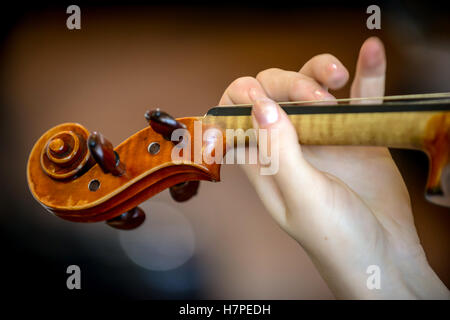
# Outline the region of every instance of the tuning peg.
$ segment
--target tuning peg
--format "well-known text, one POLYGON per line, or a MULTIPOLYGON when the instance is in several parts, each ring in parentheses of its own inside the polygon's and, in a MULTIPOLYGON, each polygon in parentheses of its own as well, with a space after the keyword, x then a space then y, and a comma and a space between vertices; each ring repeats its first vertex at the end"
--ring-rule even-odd
MULTIPOLYGON (((171 137, 173 132, 177 129, 184 129, 187 127, 182 123, 181 123, 176 120, 171 116, 164 112, 159 109, 145 112, 145 117, 154 131, 162 135, 165 140, 171 141, 171 137)), ((175 144, 180 141, 174 141, 175 144)))
POLYGON ((90 152, 94 159, 99 165, 105 173, 110 173, 115 176, 120 176, 125 173, 125 168, 124 164, 120 162, 119 155, 114 150, 112 145, 103 135, 98 132, 94 132, 89 135, 87 143, 89 148, 90 152))
POLYGON ((122 230, 131 230, 136 228, 140 226, 145 220, 145 213, 140 207, 136 207, 112 219, 105 221, 108 225, 114 228, 122 230))
MULTIPOLYGON (((148 111, 145 113, 145 117, 154 131, 162 135, 165 140, 171 141, 171 137, 173 132, 177 129, 186 128, 184 124, 177 121, 171 116, 164 112, 160 111, 160 108, 152 111, 148 111)), ((186 201, 193 197, 196 194, 199 187, 199 181, 188 181, 175 185, 170 188, 170 193, 172 197, 175 201, 181 202, 186 201)), ((178 141, 173 141, 175 145, 182 140, 178 141)))
POLYGON ((199 186, 200 181, 187 181, 182 183, 181 183, 174 186, 170 187, 170 193, 173 199, 178 202, 183 202, 188 200, 197 194, 197 193, 199 186))

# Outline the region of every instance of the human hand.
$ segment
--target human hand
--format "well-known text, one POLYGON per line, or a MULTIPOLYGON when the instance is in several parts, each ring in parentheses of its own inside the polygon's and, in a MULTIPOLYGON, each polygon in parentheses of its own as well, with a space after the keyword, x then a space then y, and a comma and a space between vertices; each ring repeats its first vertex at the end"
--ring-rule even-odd
MULTIPOLYGON (((235 80, 226 90, 220 101, 219 105, 254 103, 252 114, 254 126, 270 130, 279 130, 279 169, 273 176, 260 175, 259 165, 244 165, 243 168, 265 206, 276 222, 304 248, 337 297, 350 298, 449 298, 449 292, 429 266, 415 228, 408 191, 387 147, 299 146, 297 132, 283 110, 274 101, 321 100, 335 100, 327 89, 339 89, 348 82, 349 73, 339 60, 328 54, 314 56, 297 72, 272 68, 261 72, 255 78, 245 77, 235 80), (366 270, 369 265, 380 266, 382 286, 380 290, 369 290, 366 285, 367 275, 366 270)), ((368 38, 361 48, 357 64, 356 74, 351 87, 351 98, 384 96, 386 62, 384 48, 380 40, 376 38, 368 38)))

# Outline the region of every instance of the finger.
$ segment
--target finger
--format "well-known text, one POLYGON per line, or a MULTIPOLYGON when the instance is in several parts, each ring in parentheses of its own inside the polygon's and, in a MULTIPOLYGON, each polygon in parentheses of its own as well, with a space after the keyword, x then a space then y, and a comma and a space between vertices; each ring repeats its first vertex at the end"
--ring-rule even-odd
POLYGON ((259 95, 265 96, 266 94, 263 88, 259 82, 255 78, 247 76, 248 77, 242 77, 235 80, 228 86, 220 100, 219 105, 245 104, 252 102, 249 96, 249 93, 251 89, 255 90, 259 95))
MULTIPOLYGON (((351 91, 351 97, 355 98, 362 97, 380 97, 384 95, 385 82, 386 62, 384 46, 380 40, 376 37, 371 37, 364 42, 360 50, 359 56, 357 64, 355 78, 352 84, 351 91)), ((372 100, 363 102, 368 103, 381 102, 381 100, 376 101, 372 100)))
POLYGON ((311 59, 301 68, 300 73, 301 73, 319 82, 323 86, 335 90, 340 88, 344 86, 347 82, 349 78, 349 74, 347 70, 339 60, 330 54, 321 54, 316 56, 311 59))
MULTIPOLYGON (((268 130, 270 137, 272 131, 276 130, 278 138, 274 141, 270 141, 271 145, 270 148, 278 154, 278 170, 274 172, 273 177, 279 189, 287 207, 287 212, 315 212, 310 209, 318 203, 321 203, 320 199, 323 194, 324 187, 327 183, 327 178, 320 172, 313 167, 304 159, 298 139, 297 132, 286 114, 273 100, 266 98, 258 98, 254 103, 252 111, 252 115, 259 128, 268 130)), ((259 144, 259 148, 263 148, 266 146, 259 144)))
POLYGON ((334 96, 327 92, 319 83, 308 77, 300 73, 292 71, 287 71, 276 68, 272 68, 263 71, 258 74, 256 78, 264 89, 264 90, 271 99, 276 101, 323 100, 335 100, 334 96))
MULTIPOLYGON (((385 86, 386 58, 383 43, 376 37, 371 37, 366 40, 361 47, 357 63, 355 76, 351 88, 351 98, 380 97, 384 96, 385 86)), ((355 101, 350 102, 353 104, 373 104, 382 103, 382 99, 367 99, 369 100, 355 101)), ((391 158, 388 148, 382 147, 372 147, 373 151, 385 156, 391 158)), ((368 151, 362 147, 358 147, 365 153, 368 151)))
MULTIPOLYGON (((282 198, 272 177, 267 175, 260 175, 261 167, 259 164, 253 165, 247 164, 249 165, 241 165, 249 180, 255 189, 258 195, 268 210, 271 215, 281 226, 285 225, 284 218, 284 213, 285 211, 282 198)), ((260 84, 255 78, 249 77, 243 77, 237 79, 231 83, 225 91, 219 103, 221 105, 241 104, 252 103, 251 96, 266 97, 266 93, 260 84)))

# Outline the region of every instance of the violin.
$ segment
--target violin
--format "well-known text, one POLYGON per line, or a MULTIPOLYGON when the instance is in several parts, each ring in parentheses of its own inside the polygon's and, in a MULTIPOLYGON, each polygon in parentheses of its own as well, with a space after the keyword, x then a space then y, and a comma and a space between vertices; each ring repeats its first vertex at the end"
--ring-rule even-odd
MULTIPOLYGON (((158 109, 145 113, 149 126, 139 131, 115 147, 99 132, 90 132, 78 123, 64 123, 51 128, 38 139, 31 150, 27 165, 27 177, 29 188, 33 196, 44 208, 60 218, 75 222, 92 222, 105 221, 112 227, 124 230, 134 229, 145 221, 145 213, 137 205, 168 188, 173 199, 180 202, 188 200, 197 193, 200 180, 219 182, 221 161, 210 162, 196 156, 196 152, 208 149, 220 158, 236 146, 236 141, 244 137, 248 145, 249 136, 245 136, 245 132, 252 128, 251 105, 217 106, 209 110, 205 116, 180 118, 176 119, 158 109), (212 128, 223 134, 217 139, 192 138, 198 129, 205 131, 212 128), (239 134, 231 138, 224 133, 230 129, 238 129, 239 134), (174 160, 173 154, 182 154, 181 159, 174 160)), ((309 145, 374 146, 420 150, 427 154, 429 161, 429 172, 425 190, 426 199, 438 205, 450 206, 449 190, 450 182, 450 93, 433 93, 427 94, 347 99, 338 99, 336 105, 328 105, 321 101, 279 102, 300 135, 300 144, 309 145), (382 100, 383 104, 376 104, 376 100, 382 100), (350 104, 356 100, 359 104, 350 104)))

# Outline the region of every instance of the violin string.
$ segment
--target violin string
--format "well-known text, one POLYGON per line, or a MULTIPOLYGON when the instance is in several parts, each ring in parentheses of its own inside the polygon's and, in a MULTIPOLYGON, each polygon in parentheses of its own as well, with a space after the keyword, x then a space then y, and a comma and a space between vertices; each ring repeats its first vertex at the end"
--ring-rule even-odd
MULTIPOLYGON (((446 98, 450 98, 450 92, 445 92, 443 93, 436 93, 416 94, 400 95, 396 95, 380 97, 375 97, 353 98, 344 98, 333 100, 331 101, 340 103, 341 102, 366 101, 373 100, 391 101, 398 100, 431 99, 446 98)), ((309 100, 307 101, 299 101, 277 102, 277 103, 284 106, 288 105, 311 104, 330 102, 330 100, 309 100)), ((254 104, 234 104, 232 105, 221 105, 217 107, 250 107, 254 104)))

